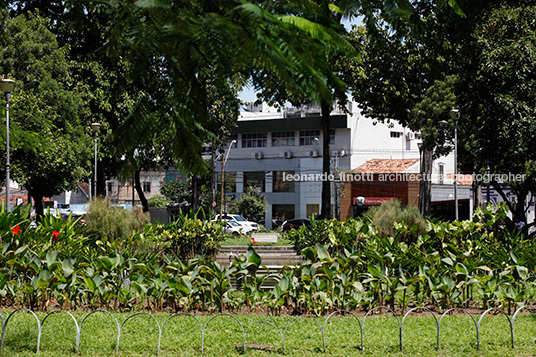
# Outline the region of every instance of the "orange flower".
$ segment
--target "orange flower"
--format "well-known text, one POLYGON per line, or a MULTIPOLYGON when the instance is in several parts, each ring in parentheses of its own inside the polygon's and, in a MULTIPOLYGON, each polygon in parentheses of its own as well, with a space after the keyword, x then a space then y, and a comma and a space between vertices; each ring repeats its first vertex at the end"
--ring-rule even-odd
POLYGON ((17 235, 21 230, 19 226, 20 225, 16 225, 15 227, 11 229, 12 233, 15 235, 17 235))
POLYGON ((252 237, 251 238, 253 244, 258 243, 255 239, 256 238, 252 237))

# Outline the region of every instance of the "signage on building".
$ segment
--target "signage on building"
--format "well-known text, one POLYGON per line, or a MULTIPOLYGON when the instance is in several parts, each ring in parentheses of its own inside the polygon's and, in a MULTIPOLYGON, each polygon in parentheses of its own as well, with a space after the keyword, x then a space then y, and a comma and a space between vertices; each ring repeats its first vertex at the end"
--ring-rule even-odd
POLYGON ((367 197, 359 196, 357 197, 353 197, 352 201, 353 205, 358 206, 373 206, 380 205, 384 202, 393 200, 393 197, 367 197))

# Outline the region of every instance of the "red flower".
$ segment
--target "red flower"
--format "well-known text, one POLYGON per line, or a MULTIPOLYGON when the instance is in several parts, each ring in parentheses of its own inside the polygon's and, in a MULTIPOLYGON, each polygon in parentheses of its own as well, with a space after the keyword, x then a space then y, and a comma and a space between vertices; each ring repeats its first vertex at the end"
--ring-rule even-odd
POLYGON ((255 239, 256 238, 252 237, 251 238, 253 244, 258 243, 255 239))
POLYGON ((60 232, 59 232, 55 230, 54 230, 52 234, 53 236, 53 241, 57 241, 59 240, 58 236, 60 235, 60 232))
POLYGON ((21 230, 19 226, 20 225, 16 225, 15 227, 11 229, 12 233, 15 235, 17 235, 21 230))

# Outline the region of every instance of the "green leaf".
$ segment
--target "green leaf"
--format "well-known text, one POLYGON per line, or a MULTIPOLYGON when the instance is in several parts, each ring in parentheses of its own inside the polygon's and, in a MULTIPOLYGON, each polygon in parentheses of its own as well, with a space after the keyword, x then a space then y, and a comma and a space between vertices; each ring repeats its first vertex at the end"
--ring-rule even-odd
POLYGON ((94 293, 96 289, 96 285, 93 279, 89 277, 84 277, 84 281, 86 285, 86 286, 90 291, 94 293))
POLYGON ((453 266, 454 264, 453 260, 451 258, 447 257, 443 258, 440 260, 442 261, 446 264, 450 266, 453 266))
POLYGON ((258 254, 252 246, 249 246, 247 252, 247 262, 250 263, 257 264, 255 265, 260 266, 262 261, 261 257, 258 254))
POLYGON ((325 260, 330 259, 330 257, 329 253, 323 246, 319 245, 318 244, 315 248, 317 253, 318 259, 321 260, 325 260))
POLYGON ((19 248, 15 251, 15 255, 18 255, 24 252, 25 252, 28 247, 28 244, 25 245, 19 248))
POLYGON ((62 263, 62 269, 65 277, 69 277, 74 271, 74 268, 70 258, 66 258, 68 259, 64 259, 62 263))
POLYGON ((48 251, 46 255, 47 266, 50 268, 54 263, 56 260, 58 253, 57 251, 48 251))
POLYGON ((512 251, 510 251, 510 256, 513 262, 516 264, 518 263, 518 258, 516 254, 512 251))
POLYGON ((519 276, 521 279, 525 279, 527 276, 529 272, 529 269, 524 266, 518 266, 520 265, 516 266, 516 270, 519 275, 519 276))

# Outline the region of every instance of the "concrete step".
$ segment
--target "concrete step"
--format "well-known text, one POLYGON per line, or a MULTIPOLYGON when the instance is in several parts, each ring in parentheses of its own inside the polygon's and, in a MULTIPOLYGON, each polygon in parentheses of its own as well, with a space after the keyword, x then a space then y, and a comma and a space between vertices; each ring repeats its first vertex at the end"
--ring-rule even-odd
MULTIPOLYGON (((285 253, 289 253, 296 254, 292 246, 254 246, 255 251, 259 254, 266 252, 266 253, 270 252, 285 253)), ((247 246, 222 246, 217 254, 223 254, 231 252, 238 252, 243 253, 247 252, 248 248, 247 246)))
MULTIPOLYGON (((302 258, 298 256, 290 256, 286 257, 282 256, 277 256, 265 257, 261 256, 261 265, 283 266, 285 265, 289 266, 298 265, 302 262, 302 258)), ((218 263, 223 264, 229 264, 229 256, 218 256, 214 258, 218 263)))

